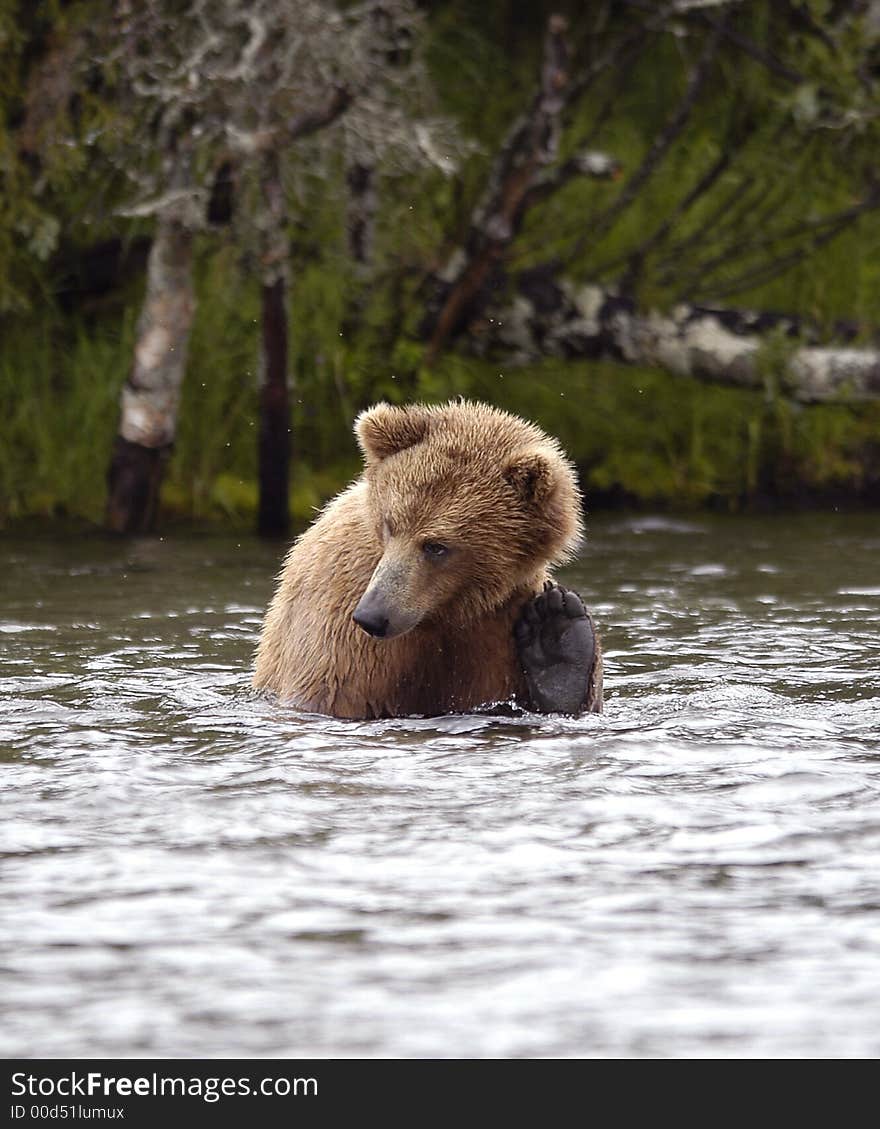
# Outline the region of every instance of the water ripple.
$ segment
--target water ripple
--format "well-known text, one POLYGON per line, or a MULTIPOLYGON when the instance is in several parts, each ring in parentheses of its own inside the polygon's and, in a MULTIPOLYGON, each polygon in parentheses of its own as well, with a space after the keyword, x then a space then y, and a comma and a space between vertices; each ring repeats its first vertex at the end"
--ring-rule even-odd
POLYGON ((606 649, 607 712, 587 719, 471 716, 350 723, 303 714, 251 694, 247 673, 278 556, 272 548, 209 537, 143 543, 0 541, 5 587, 0 612, 0 759, 3 763, 1 1053, 5 1055, 383 1055, 876 1056, 880 1049, 880 665, 874 525, 866 518, 822 516, 785 519, 616 519, 592 523, 590 554, 567 577, 593 601, 606 649))

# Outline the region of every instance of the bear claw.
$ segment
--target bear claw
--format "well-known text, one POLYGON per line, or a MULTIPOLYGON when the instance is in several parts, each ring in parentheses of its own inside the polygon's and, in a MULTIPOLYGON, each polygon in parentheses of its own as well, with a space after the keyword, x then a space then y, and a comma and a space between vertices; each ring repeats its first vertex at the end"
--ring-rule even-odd
POLYGON ((597 704, 588 702, 597 654, 595 629, 579 594, 546 580, 542 592, 525 605, 514 628, 514 637, 530 694, 532 707, 541 712, 576 715, 587 709, 595 709, 597 704))

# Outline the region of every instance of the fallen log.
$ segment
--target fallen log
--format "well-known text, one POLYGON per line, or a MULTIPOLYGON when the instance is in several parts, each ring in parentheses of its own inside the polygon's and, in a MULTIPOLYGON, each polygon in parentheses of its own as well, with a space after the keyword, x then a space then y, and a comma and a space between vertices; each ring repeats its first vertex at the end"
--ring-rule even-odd
POLYGON ((663 369, 676 374, 710 382, 762 390, 774 388, 791 399, 805 404, 831 401, 858 402, 880 399, 880 347, 817 341, 816 332, 795 317, 680 303, 668 311, 642 311, 612 288, 555 280, 543 272, 526 273, 519 278, 514 298, 470 327, 470 347, 483 357, 503 357, 507 363, 529 363, 551 355, 572 359, 607 359, 663 369))

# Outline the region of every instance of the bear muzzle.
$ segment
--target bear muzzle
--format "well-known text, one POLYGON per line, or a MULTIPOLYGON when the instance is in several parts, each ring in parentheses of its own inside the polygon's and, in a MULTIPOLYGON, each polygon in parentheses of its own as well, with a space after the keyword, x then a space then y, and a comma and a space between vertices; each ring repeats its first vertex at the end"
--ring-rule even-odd
POLYGON ((355 623, 370 635, 379 638, 384 638, 388 634, 389 620, 381 607, 375 606, 375 601, 368 600, 366 594, 356 608, 352 617, 355 623))
POLYGON ((422 617, 419 613, 401 606, 400 595, 400 569, 394 565, 380 564, 352 615, 354 622, 372 637, 386 639, 402 635, 417 625, 422 617))

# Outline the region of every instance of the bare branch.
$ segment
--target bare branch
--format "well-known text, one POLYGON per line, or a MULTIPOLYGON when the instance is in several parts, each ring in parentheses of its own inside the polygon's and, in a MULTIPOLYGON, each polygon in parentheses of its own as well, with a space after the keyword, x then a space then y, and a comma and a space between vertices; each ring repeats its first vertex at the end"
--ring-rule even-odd
POLYGON ((606 153, 595 150, 586 150, 571 157, 556 168, 536 177, 523 198, 523 211, 545 200, 576 178, 583 176, 600 180, 608 180, 615 179, 619 176, 622 166, 618 160, 606 153))
MULTIPOLYGON (((875 188, 864 201, 854 207, 824 218, 810 226, 804 225, 804 232, 822 227, 828 228, 799 247, 757 267, 743 272, 725 284, 711 288, 712 297, 723 299, 753 289, 770 281, 786 272, 820 248, 834 239, 850 226, 863 214, 880 207, 880 193, 875 188)), ((772 244, 774 239, 767 242, 772 244)))
POLYGON ((264 128, 246 132, 237 128, 234 123, 228 123, 226 131, 230 147, 243 156, 250 157, 261 154, 285 141, 292 142, 310 135, 333 124, 352 104, 353 98, 349 91, 338 86, 326 96, 318 107, 299 114, 287 123, 271 128, 264 128))
POLYGON ((678 297, 709 292, 716 298, 727 297, 768 281, 795 265, 808 255, 837 236, 865 213, 880 207, 880 189, 875 185, 861 202, 845 209, 797 224, 750 242, 741 240, 732 244, 722 253, 700 264, 685 276, 678 297), (719 288, 708 285, 703 281, 731 262, 732 257, 749 257, 783 243, 805 238, 805 243, 755 267, 749 268, 719 288))
POLYGON ((707 40, 697 63, 692 70, 684 93, 675 111, 655 139, 639 167, 627 181, 617 200, 591 224, 589 229, 574 244, 564 262, 571 263, 579 257, 590 242, 597 243, 613 226, 622 213, 632 204, 665 157, 686 126, 704 85, 718 50, 719 35, 716 30, 707 40))
POLYGON ((700 16, 703 22, 709 26, 719 31, 723 38, 760 63, 772 73, 790 82, 801 82, 805 79, 802 74, 781 61, 774 55, 757 44, 751 39, 729 25, 726 21, 716 19, 704 12, 700 12, 700 16))
POLYGON ((700 178, 675 208, 670 211, 666 218, 640 245, 609 261, 594 268, 594 273, 597 278, 603 277, 611 271, 625 263, 628 264, 627 275, 630 279, 638 274, 647 256, 663 244, 674 227, 715 184, 719 178, 729 167, 731 156, 729 150, 725 149, 700 178))
POLYGON ((126 206, 119 209, 117 215, 128 218, 140 218, 159 215, 165 212, 175 211, 179 212, 182 205, 188 205, 186 211, 194 211, 198 214, 202 210, 200 206, 205 196, 204 190, 194 187, 184 187, 186 188, 170 189, 155 198, 126 206))
POLYGON ((557 152, 560 114, 565 105, 569 55, 566 39, 567 21, 561 16, 553 14, 548 21, 540 83, 528 110, 515 124, 495 160, 483 197, 474 212, 464 245, 446 266, 446 294, 433 324, 427 359, 432 360, 448 339, 461 328, 471 304, 515 235, 540 170, 553 162, 557 152))

